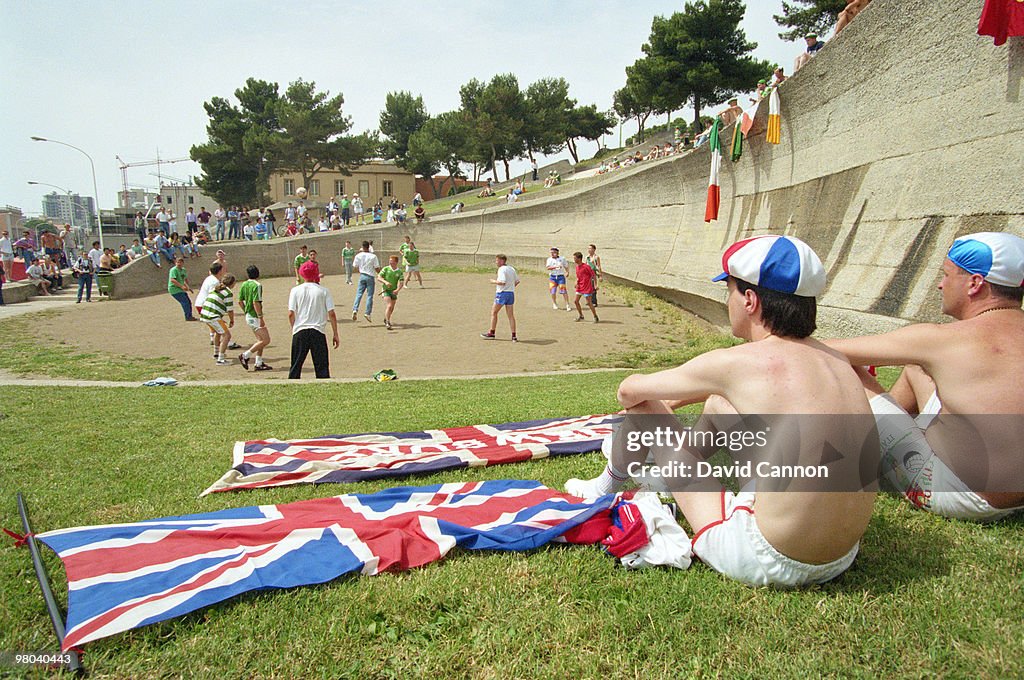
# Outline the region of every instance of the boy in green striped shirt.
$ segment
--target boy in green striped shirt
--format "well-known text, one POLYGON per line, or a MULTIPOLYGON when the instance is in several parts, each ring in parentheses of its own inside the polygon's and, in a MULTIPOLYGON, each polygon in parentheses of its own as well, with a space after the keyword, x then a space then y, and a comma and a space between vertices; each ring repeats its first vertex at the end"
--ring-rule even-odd
POLYGON ((234 323, 234 305, 232 289, 235 283, 235 276, 228 274, 216 286, 209 294, 204 303, 200 317, 217 336, 218 340, 216 360, 217 365, 227 365, 231 362, 226 358, 225 354, 231 338, 230 329, 234 323))
POLYGON ((255 371, 268 371, 273 369, 263 361, 263 350, 270 344, 270 335, 264 319, 262 295, 262 285, 259 281, 260 273, 258 267, 249 264, 247 271, 248 280, 242 284, 238 295, 239 305, 245 315, 246 323, 252 330, 257 340, 250 348, 239 355, 239 360, 244 369, 248 370, 250 360, 255 357, 255 371))
POLYGON ((403 288, 402 274, 399 264, 399 255, 392 255, 389 259, 389 266, 383 268, 378 274, 377 279, 383 284, 382 289, 382 295, 385 299, 385 325, 388 330, 392 330, 391 317, 397 302, 397 292, 403 288))

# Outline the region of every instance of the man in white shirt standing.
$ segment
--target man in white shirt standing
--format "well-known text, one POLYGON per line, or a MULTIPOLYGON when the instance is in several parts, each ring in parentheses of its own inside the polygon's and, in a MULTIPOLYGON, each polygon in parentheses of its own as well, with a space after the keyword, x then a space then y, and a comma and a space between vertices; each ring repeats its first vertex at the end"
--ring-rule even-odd
POLYGON ((368 322, 372 322, 371 316, 373 307, 376 277, 382 268, 376 255, 372 253, 370 241, 362 241, 361 250, 355 257, 353 261, 353 266, 360 274, 357 291, 352 310, 352 321, 356 320, 360 303, 365 292, 366 295, 365 311, 364 317, 368 322))
POLYGON ((218 206, 213 213, 213 217, 215 221, 215 238, 218 242, 224 240, 225 234, 226 212, 221 206, 218 206))
POLYGON ((0 260, 2 264, 5 279, 8 281, 13 281, 13 268, 14 252, 12 243, 7 230, 3 230, 0 234, 0 260))
POLYGON ((518 342, 516 331, 516 323, 514 315, 515 289, 519 284, 520 280, 515 269, 507 264, 507 258, 503 253, 495 256, 495 263, 498 268, 496 279, 489 281, 496 286, 496 294, 491 313, 491 321, 490 330, 486 333, 482 333, 481 337, 488 339, 494 339, 500 308, 504 307, 509 320, 512 342, 518 342))
POLYGON ((553 309, 558 309, 557 300, 557 294, 561 293, 565 302, 565 310, 570 312, 570 308, 566 284, 566 278, 568 270, 568 264, 566 260, 559 255, 559 249, 553 246, 550 250, 550 257, 547 259, 546 268, 549 274, 549 288, 551 296, 553 309))
POLYGON ((333 335, 332 343, 334 350, 339 347, 340 341, 333 299, 329 291, 319 284, 320 276, 318 264, 309 260, 300 267, 299 272, 305 283, 292 288, 288 298, 289 320, 292 330, 291 363, 288 379, 299 379, 306 356, 311 353, 317 379, 329 378, 329 356, 325 333, 327 321, 331 324, 333 335))
POLYGON ((93 265, 93 274, 94 284, 98 287, 98 273, 100 268, 103 255, 103 250, 100 249, 100 242, 95 240, 92 244, 92 249, 88 252, 88 256, 93 265))
POLYGON ((164 211, 162 206, 155 216, 158 223, 158 228, 165 236, 169 236, 170 230, 170 217, 168 213, 164 211))

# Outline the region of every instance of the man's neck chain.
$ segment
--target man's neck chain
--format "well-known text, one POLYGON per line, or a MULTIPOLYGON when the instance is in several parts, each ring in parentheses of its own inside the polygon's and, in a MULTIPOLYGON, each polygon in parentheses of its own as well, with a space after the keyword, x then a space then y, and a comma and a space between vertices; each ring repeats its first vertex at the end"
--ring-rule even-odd
POLYGON ((1018 307, 1002 306, 1004 307, 996 307, 984 310, 975 316, 979 316, 982 314, 994 311, 1005 310, 1020 310, 1020 308, 1018 307))

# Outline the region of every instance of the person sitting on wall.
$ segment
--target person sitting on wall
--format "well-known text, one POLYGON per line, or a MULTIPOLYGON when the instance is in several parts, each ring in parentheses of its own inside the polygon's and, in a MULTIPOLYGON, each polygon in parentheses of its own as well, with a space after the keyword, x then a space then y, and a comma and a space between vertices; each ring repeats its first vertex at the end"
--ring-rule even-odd
POLYGON ((742 109, 738 104, 738 99, 734 97, 728 100, 728 107, 719 114, 723 128, 728 126, 737 121, 742 113, 742 109))
POLYGON ((798 70, 809 61, 812 57, 816 55, 819 50, 824 47, 825 42, 817 39, 817 34, 812 32, 807 34, 805 37, 807 47, 805 52, 797 57, 794 64, 794 72, 798 70))
POLYGON ((414 213, 415 218, 418 223, 423 221, 426 219, 426 215, 424 207, 422 204, 416 206, 414 213))
POLYGON ((835 30, 836 35, 842 31, 853 19, 857 15, 869 4, 871 0, 847 0, 846 8, 839 14, 835 30))
POLYGON ((52 284, 49 280, 44 277, 41 262, 38 258, 32 260, 30 265, 25 271, 28 281, 36 285, 41 294, 47 296, 51 295, 50 289, 52 284))
POLYGON ((63 288, 63 278, 57 261, 50 255, 45 255, 42 266, 43 274, 43 278, 50 282, 50 286, 51 290, 59 290, 63 288))

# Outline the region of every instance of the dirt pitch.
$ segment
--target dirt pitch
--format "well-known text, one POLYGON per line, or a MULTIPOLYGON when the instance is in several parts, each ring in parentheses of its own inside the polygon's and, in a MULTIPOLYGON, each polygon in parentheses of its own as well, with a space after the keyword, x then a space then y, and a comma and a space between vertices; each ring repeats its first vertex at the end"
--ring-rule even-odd
MULTIPOLYGON (((330 354, 332 378, 369 378, 380 369, 391 368, 401 377, 434 377, 495 374, 558 370, 578 356, 598 356, 620 350, 635 341, 663 344, 651 312, 627 306, 610 296, 602 295, 598 311, 601 321, 595 324, 584 306, 586 322, 575 322, 576 312, 553 311, 545 277, 539 274, 523 274, 515 306, 520 343, 512 343, 504 312, 499 318, 496 340, 485 340, 478 335, 488 327, 494 287, 489 281, 495 274, 425 272, 423 290, 416 283, 400 293, 391 332, 383 326, 384 299, 376 295, 371 324, 362 319, 362 305, 356 322, 350 319, 356 285, 346 285, 343 276, 328 276, 322 281, 334 297, 342 346, 330 354)), ((166 293, 137 299, 83 303, 39 322, 40 333, 87 350, 147 357, 165 356, 190 368, 195 377, 219 380, 246 375, 236 358, 241 350, 230 351, 231 366, 215 365, 205 324, 184 322, 179 304, 166 293)), ((266 319, 273 340, 264 357, 274 371, 246 374, 251 379, 281 380, 287 377, 290 349, 287 301, 293 278, 264 279, 266 319)), ((255 339, 240 315, 233 329, 233 338, 246 348, 255 339)), ((189 268, 189 280, 195 289, 202 282, 199 266, 189 268)), ((313 378, 312 359, 307 359, 302 376, 313 378)))

